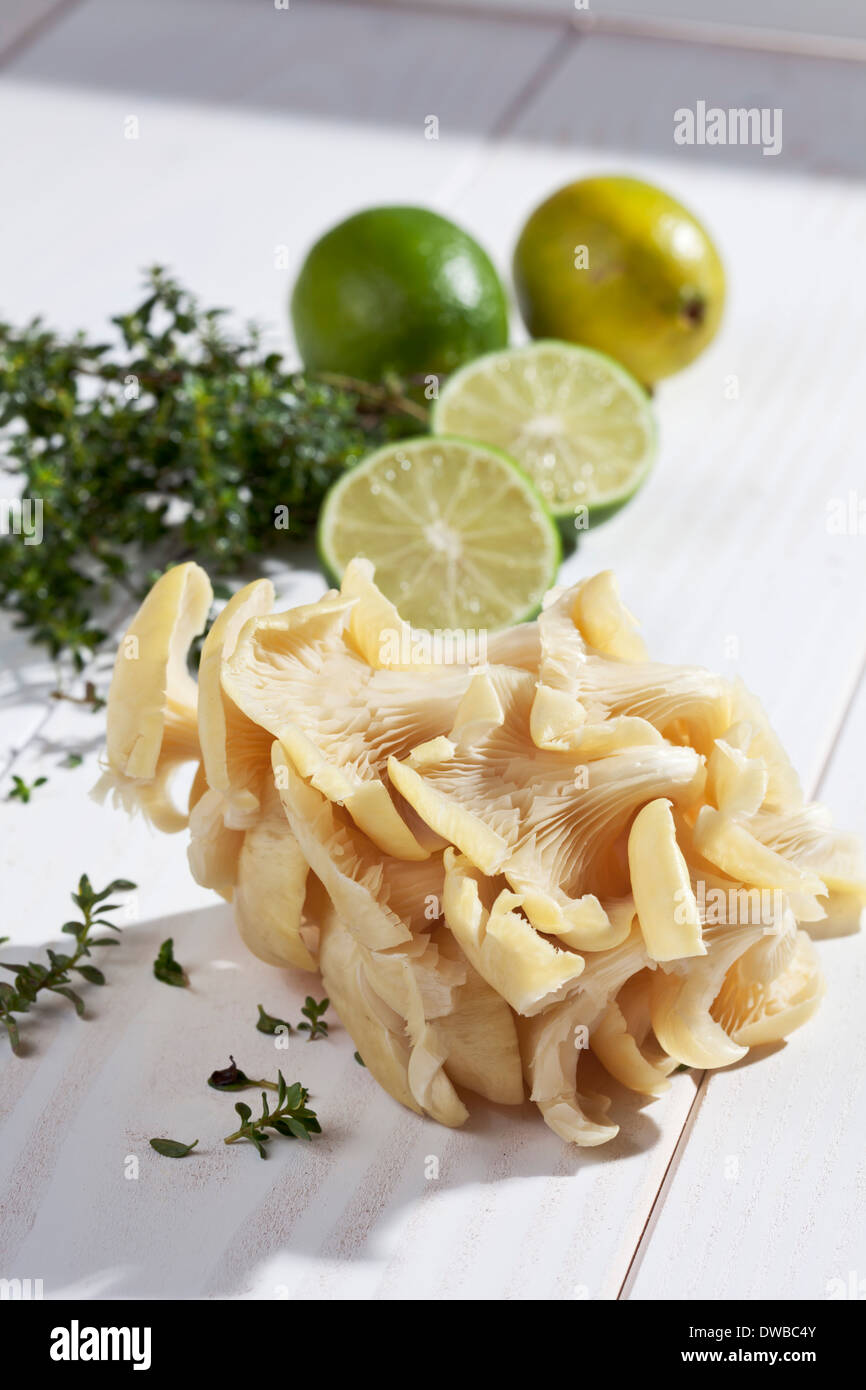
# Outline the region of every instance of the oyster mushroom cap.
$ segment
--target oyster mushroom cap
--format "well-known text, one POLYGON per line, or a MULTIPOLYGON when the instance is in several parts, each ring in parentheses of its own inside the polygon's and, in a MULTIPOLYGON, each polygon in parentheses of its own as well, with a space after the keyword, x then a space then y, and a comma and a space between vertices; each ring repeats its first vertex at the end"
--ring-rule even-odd
POLYGON ((648 657, 647 649, 637 630, 637 622, 621 600, 618 583, 612 570, 605 570, 581 582, 576 588, 572 612, 573 619, 589 646, 608 657, 625 662, 646 662, 648 657))
POLYGON ((108 771, 93 792, 100 799, 110 792, 130 809, 139 808, 156 827, 171 834, 186 827, 188 817, 170 802, 169 783, 179 765, 200 758, 197 722, 197 687, 186 666, 192 640, 204 630, 212 601, 212 589, 206 573, 192 562, 172 567, 153 585, 121 640, 115 662, 106 711, 106 747, 108 771))
POLYGON ((658 962, 705 955, 697 900, 692 890, 688 865, 678 845, 670 801, 659 797, 643 806, 633 821, 628 838, 628 855, 632 892, 638 918, 650 957, 658 962))
POLYGON ((422 671, 441 665, 443 661, 457 665, 456 658, 462 651, 471 658, 466 664, 473 666, 490 662, 518 667, 536 673, 540 654, 537 626, 533 623, 524 623, 492 633, 479 633, 475 642, 456 642, 454 633, 440 633, 438 646, 430 632, 413 628, 409 622, 401 618, 395 605, 382 594, 375 583, 375 568, 368 559, 356 558, 348 564, 341 583, 341 595, 356 601, 350 616, 348 630, 352 643, 371 668, 378 669, 422 671))
POLYGON ((198 681, 198 727, 203 765, 209 787, 225 799, 224 820, 229 829, 243 829, 254 820, 259 808, 258 787, 263 773, 269 770, 271 738, 241 711, 221 685, 222 667, 234 653, 241 632, 246 623, 270 612, 274 599, 273 585, 268 579, 253 582, 234 594, 215 620, 203 644, 198 681))
POLYGON ((450 1011, 436 1020, 436 1026, 446 1049, 445 1069, 452 1082, 496 1103, 511 1105, 521 1104, 525 1095, 518 1038, 513 1013, 506 1002, 469 963, 452 934, 441 924, 431 935, 443 957, 460 961, 465 969, 465 981, 456 988, 450 1011))
POLYGON ((253 825, 260 811, 260 783, 270 770, 270 737, 247 718, 221 688, 221 665, 233 652, 241 629, 248 620, 270 610, 273 602, 273 587, 268 580, 258 580, 238 592, 228 602, 211 627, 203 645, 198 679, 198 726, 202 761, 196 775, 195 798, 191 797, 189 861, 193 879, 230 900, 237 877, 244 828, 253 825))
MULTIPOLYGON (((275 740, 272 750, 274 777, 287 821, 307 862, 325 888, 339 915, 348 922, 363 944, 377 950, 411 940, 411 927, 391 902, 395 883, 403 886, 412 899, 413 911, 423 918, 425 894, 418 891, 420 873, 428 866, 391 860, 387 867, 392 870, 387 883, 384 856, 339 808, 301 778, 280 742, 275 740)), ((430 892, 435 894, 440 877, 434 864, 428 882, 430 892)))
POLYGON ((804 797, 799 778, 779 737, 773 728, 760 700, 738 679, 732 685, 732 723, 748 731, 748 738, 739 746, 752 758, 760 758, 767 770, 768 782, 763 808, 770 811, 795 811, 803 805, 804 797))
POLYGON ((642 1094, 657 1096, 669 1089, 668 1077, 677 1065, 676 1061, 665 1054, 658 1045, 652 1032, 646 993, 649 973, 648 969, 632 975, 608 1005, 593 1030, 590 1039, 591 1049, 612 1077, 628 1088, 642 1094))
POLYGON ((522 895, 525 913, 538 928, 589 949, 606 929, 598 899, 623 896, 629 890, 623 838, 630 818, 643 803, 661 795, 688 804, 699 794, 704 778, 702 762, 695 750, 663 743, 628 748, 587 763, 571 752, 540 750, 532 741, 530 715, 536 684, 527 673, 498 668, 486 678, 498 700, 502 716, 494 720, 492 699, 488 701, 488 718, 455 725, 450 734, 417 747, 403 763, 392 757, 387 765, 391 781, 420 816, 486 875, 504 874, 514 891, 522 895))
POLYGON ((374 580, 375 567, 368 559, 354 558, 347 567, 341 582, 340 592, 344 598, 353 601, 348 627, 349 637, 356 650, 371 669, 404 669, 413 667, 412 657, 415 649, 410 624, 401 617, 396 607, 376 586, 374 580))
POLYGON ((789 915, 779 935, 762 937, 732 964, 711 1007, 711 1013, 736 1044, 748 1047, 780 1041, 806 1022, 816 1011, 825 991, 825 985, 816 949, 806 932, 797 931, 793 917, 789 915))
POLYGON ((585 707, 588 722, 598 722, 625 715, 645 720, 660 733, 678 742, 685 738, 698 753, 709 756, 716 738, 722 736, 738 716, 735 712, 737 694, 732 683, 704 669, 638 660, 619 659, 596 649, 587 640, 579 625, 582 585, 557 593, 537 618, 542 654, 538 673, 544 686, 572 694, 585 707))
POLYGON ((538 682, 530 714, 530 731, 533 742, 538 748, 575 754, 587 760, 603 757, 627 747, 658 745, 663 743, 662 735, 646 719, 624 715, 593 722, 588 721, 586 707, 570 692, 559 690, 538 682))
POLYGON ((263 783, 261 815, 246 832, 224 832, 240 836, 233 903, 238 930, 247 947, 259 958, 272 965, 293 967, 311 971, 318 967, 303 933, 305 900, 309 873, 308 863, 288 824, 279 794, 268 778, 263 783))
MULTIPOLYGON (((660 1070, 645 1057, 627 1027, 626 1021, 615 999, 610 1003, 596 1026, 590 1041, 591 1049, 612 1077, 628 1088, 640 1093, 655 1096, 663 1094, 670 1087, 666 1072, 660 1070)), ((671 1058, 670 1069, 676 1066, 671 1058)))
POLYGON ((445 667, 413 671, 371 668, 346 631, 357 599, 330 595, 318 603, 246 624, 233 655, 223 668, 223 687, 243 713, 281 741, 298 772, 329 799, 345 807, 356 823, 383 852, 405 859, 426 859, 430 849, 418 840, 402 816, 384 777, 388 758, 394 753, 404 756, 412 747, 449 727, 471 675, 468 668, 445 667))
POLYGON ((769 775, 763 758, 751 756, 738 745, 740 738, 748 746, 751 741, 751 727, 740 723, 727 732, 727 738, 718 738, 708 760, 707 795, 719 811, 727 815, 748 817, 754 815, 765 801, 769 786, 769 775))
POLYGON ((763 935, 764 926, 734 926, 705 928, 704 941, 708 951, 703 958, 659 968, 654 975, 650 989, 650 1005, 653 1030, 663 1051, 685 1066, 711 1069, 726 1066, 744 1056, 748 1049, 734 1040, 711 1013, 712 1004, 721 989, 730 965, 763 935))
POLYGON ((444 907, 446 923, 473 967, 516 1012, 526 1015, 535 1014, 573 993, 584 968, 583 957, 575 952, 561 950, 537 933, 529 921, 518 910, 522 905, 522 898, 506 889, 496 890, 466 858, 449 849, 445 853, 444 907))
POLYGON ((759 812, 749 824, 749 829, 760 842, 802 871, 815 874, 825 885, 831 898, 835 895, 857 899, 861 905, 866 905, 866 871, 862 845, 858 837, 834 827, 828 809, 819 803, 810 803, 788 813, 759 812))
POLYGON ((759 703, 740 685, 700 669, 651 662, 609 571, 550 595, 537 622, 491 636, 472 656, 439 634, 413 630, 377 589, 371 565, 359 560, 347 567, 341 592, 275 616, 268 581, 248 585, 224 609, 204 643, 198 689, 186 670, 186 649, 207 618, 211 590, 201 570, 183 565, 163 576, 136 616, 116 665, 109 711, 109 769, 102 782, 169 830, 186 820, 168 798, 169 779, 181 761, 199 762, 189 797, 193 873, 234 901, 241 935, 256 955, 277 966, 321 967, 325 988, 372 1075, 403 1105, 453 1127, 468 1115, 459 1087, 500 1103, 519 1104, 525 1077, 547 1124, 566 1140, 592 1147, 615 1136, 609 1100, 585 1084, 597 1062, 626 1087, 657 1096, 677 1062, 704 1068, 728 1065, 752 1046, 782 1038, 814 1013, 824 988, 812 942, 796 925, 866 902, 866 873, 857 841, 833 828, 823 808, 805 804, 795 774, 759 703))
POLYGON ((698 814, 694 828, 694 844, 700 854, 730 877, 756 887, 803 895, 826 896, 827 886, 817 873, 801 867, 754 836, 747 825, 709 806, 703 806, 698 814))
POLYGON ((189 815, 190 839, 187 849, 187 857, 193 879, 203 887, 212 889, 231 902, 237 877, 238 863, 244 836, 243 830, 228 828, 225 823, 225 799, 221 792, 208 788, 192 805, 189 815))
MULTIPOLYGON (((344 1026, 352 1037, 366 1066, 389 1094, 414 1111, 427 1114, 449 1128, 463 1124, 469 1115, 445 1069, 450 1043, 428 1016, 416 961, 405 951, 395 951, 389 960, 388 973, 384 975, 380 964, 385 953, 368 950, 341 920, 331 904, 320 906, 320 962, 323 984, 344 1026), (401 1009, 393 1008, 395 988, 401 1009)), ((465 972, 458 967, 457 975, 462 979, 465 972)))
POLYGON ((610 1141, 618 1132, 618 1126, 606 1119, 610 1103, 607 1097, 578 1091, 577 1076, 581 1055, 610 1002, 628 979, 649 964, 640 932, 636 926, 620 946, 596 954, 588 962, 577 990, 572 996, 531 1018, 518 1018, 517 1023, 526 1076, 531 1088, 531 1097, 537 1104, 547 1124, 561 1137, 582 1147, 591 1147, 610 1141))
POLYGON ((408 1077, 411 1090, 424 1111, 448 1127, 460 1127, 468 1117, 468 1112, 445 1069, 448 1051, 446 1038, 425 1014, 422 996, 410 964, 407 960, 404 967, 408 998, 406 1025, 412 1046, 409 1060, 408 1077))
POLYGON ((331 907, 320 911, 319 920, 320 935, 319 964, 324 988, 341 1022, 352 1038, 365 1065, 380 1086, 403 1105, 420 1114, 422 1109, 411 1088, 408 1074, 410 1047, 402 1021, 373 990, 367 978, 360 944, 331 907))

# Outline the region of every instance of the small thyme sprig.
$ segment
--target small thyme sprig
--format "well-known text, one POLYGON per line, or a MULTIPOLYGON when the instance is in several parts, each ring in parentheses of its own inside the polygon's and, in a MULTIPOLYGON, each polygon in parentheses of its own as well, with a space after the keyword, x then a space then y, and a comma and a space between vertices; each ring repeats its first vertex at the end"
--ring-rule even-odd
POLYGON ((262 1114, 253 1120, 250 1106, 240 1102, 236 1103, 235 1109, 242 1122, 238 1129, 223 1140, 227 1144, 243 1141, 252 1142, 262 1159, 268 1157, 265 1145, 271 1137, 266 1131, 270 1129, 283 1137, 310 1140, 313 1135, 322 1132, 315 1112, 305 1106, 309 1093, 298 1081, 288 1087, 281 1072, 278 1072, 277 1105, 273 1111, 269 1110, 266 1092, 262 1091, 262 1114))
POLYGON ((95 714, 107 705, 106 698, 99 694, 93 681, 87 679, 85 683, 84 692, 80 695, 73 695, 60 688, 51 691, 51 699, 67 701, 85 707, 95 714))
POLYGON ((319 1037, 327 1037, 329 1029, 327 1023, 323 1021, 321 1016, 325 1013, 329 1006, 329 999, 325 998, 318 1003, 310 996, 306 997, 305 1004, 301 1010, 302 1015, 309 1021, 297 1024, 298 1031, 307 1031, 309 1035, 307 1040, 312 1041, 319 1037))
POLYGON ((50 965, 33 962, 21 964, 0 961, 0 967, 14 973, 14 984, 0 981, 0 1022, 4 1025, 14 1052, 19 1055, 21 1051, 19 1030, 14 1015, 29 1012, 41 992, 46 991, 64 996, 72 1003, 80 1017, 84 1015, 84 1002, 71 986, 70 972, 74 971, 91 984, 100 986, 106 983, 103 973, 95 966, 81 963, 91 952, 91 946, 117 945, 116 938, 91 936, 92 928, 100 926, 119 932, 120 928, 104 915, 118 909, 122 905, 106 901, 113 893, 133 891, 137 885, 125 879, 116 879, 100 892, 95 892, 87 875, 83 873, 72 899, 81 912, 82 920, 65 922, 61 930, 75 938, 75 950, 69 954, 47 950, 50 965))
POLYGON ((48 779, 44 776, 37 777, 30 785, 20 775, 12 774, 13 787, 7 794, 6 800, 19 800, 23 803, 28 803, 31 799, 33 791, 46 783, 48 779))

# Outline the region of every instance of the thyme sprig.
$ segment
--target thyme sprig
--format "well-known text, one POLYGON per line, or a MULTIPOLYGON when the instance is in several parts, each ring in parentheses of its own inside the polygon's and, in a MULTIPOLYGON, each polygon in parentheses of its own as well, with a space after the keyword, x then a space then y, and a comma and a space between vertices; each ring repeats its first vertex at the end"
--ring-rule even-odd
POLYGON ((277 1104, 273 1112, 269 1109, 266 1091, 261 1092, 262 1110, 259 1116, 253 1120, 251 1107, 242 1102, 236 1103, 235 1109, 241 1120, 239 1128, 223 1140, 227 1144, 246 1140, 255 1146, 261 1158, 267 1158, 266 1144, 272 1136, 265 1131, 271 1130, 284 1137, 310 1140, 313 1134, 322 1133, 315 1111, 307 1107, 308 1091, 298 1082, 288 1086, 281 1072, 278 1072, 277 1104))
MULTIPOLYGON (((106 638, 110 622, 109 600, 139 598, 167 564, 193 557, 213 574, 239 576, 252 557, 266 551, 286 552, 287 543, 311 536, 325 491, 340 474, 379 444, 424 430, 427 410, 401 384, 332 379, 296 371, 267 346, 255 325, 229 334, 224 308, 205 308, 162 267, 147 272, 143 299, 132 311, 115 316, 105 340, 58 334, 37 318, 22 328, 0 321, 0 464, 21 479, 22 530, 38 517, 40 544, 26 544, 11 535, 0 548, 0 601, 34 640, 79 672, 106 638)), ((92 708, 101 698, 92 687, 80 698, 92 708)))
POLYGON ((20 775, 12 774, 12 787, 7 794, 6 801, 18 800, 25 804, 30 802, 34 790, 45 784, 49 780, 44 776, 39 776, 31 783, 27 783, 20 775))
POLYGON ((120 928, 105 915, 119 909, 121 904, 107 901, 113 893, 133 891, 136 885, 127 879, 115 879, 99 893, 94 890, 87 875, 83 874, 79 880, 77 891, 71 895, 81 914, 81 921, 66 921, 60 930, 75 938, 75 949, 68 954, 47 949, 48 965, 31 961, 25 964, 0 962, 0 967, 13 973, 15 982, 0 981, 0 1022, 5 1028, 14 1052, 20 1056, 21 1048, 19 1029, 15 1015, 29 1012, 42 992, 48 992, 63 996, 72 1003, 80 1017, 84 1015, 85 1007, 83 1000, 72 987, 71 973, 75 972, 92 985, 101 986, 106 983, 104 974, 96 966, 84 963, 94 946, 117 945, 117 938, 92 936, 94 928, 103 926, 119 933, 120 928))
POLYGON ((317 1003, 311 996, 307 996, 305 1004, 300 1011, 307 1021, 299 1023, 297 1027, 298 1031, 308 1031, 308 1041, 312 1041, 319 1037, 327 1037, 329 1030, 328 1023, 323 1021, 322 1016, 328 1008, 330 1002, 327 997, 317 1003))

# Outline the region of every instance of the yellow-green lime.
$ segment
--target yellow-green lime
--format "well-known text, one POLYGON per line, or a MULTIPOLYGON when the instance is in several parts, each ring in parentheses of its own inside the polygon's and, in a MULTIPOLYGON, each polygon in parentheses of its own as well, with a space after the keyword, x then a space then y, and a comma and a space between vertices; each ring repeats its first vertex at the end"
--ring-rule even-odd
POLYGON ((293 288, 291 312, 296 341, 306 368, 378 381, 390 373, 405 376, 447 373, 482 352, 504 345, 508 339, 508 311, 504 288, 487 254, 469 234, 446 218, 425 208, 392 206, 372 208, 349 217, 322 236, 309 251, 293 288))
POLYGON ((533 481, 548 508, 567 532, 607 518, 628 500, 644 480, 655 457, 656 427, 647 392, 615 361, 593 350, 555 341, 544 341, 485 355, 449 378, 431 415, 434 433, 459 434, 502 449, 514 457, 533 481))
POLYGON ((432 629, 494 630, 533 616, 554 581, 561 556, 559 533, 534 487, 512 458, 500 451, 469 440, 423 436, 385 446, 345 473, 329 491, 321 511, 318 534, 320 555, 327 572, 338 581, 352 557, 364 557, 375 563, 376 584, 414 626, 432 629))
POLYGON ((706 230, 688 209, 661 189, 634 178, 616 176, 585 179, 558 190, 532 213, 521 232, 512 261, 515 287, 525 323, 533 337, 562 339, 596 348, 619 360, 646 386, 687 366, 714 337, 722 317, 726 281, 720 255, 706 230))

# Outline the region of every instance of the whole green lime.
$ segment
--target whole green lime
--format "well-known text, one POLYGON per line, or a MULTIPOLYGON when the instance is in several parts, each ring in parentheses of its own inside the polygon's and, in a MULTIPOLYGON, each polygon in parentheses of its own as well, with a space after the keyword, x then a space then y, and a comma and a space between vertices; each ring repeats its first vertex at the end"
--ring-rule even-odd
POLYGON ((562 188, 539 206, 526 222, 515 249, 513 271, 521 312, 532 337, 562 339, 592 347, 617 359, 644 385, 650 384, 685 367, 708 345, 719 327, 725 298, 725 275, 719 253, 704 227, 687 209, 661 189, 631 177, 615 176, 585 179, 562 188))
POLYGON ((425 208, 377 207, 356 214, 331 229, 310 249, 298 276, 291 298, 291 314, 297 345, 306 368, 377 380, 392 372, 401 376, 448 373, 479 354, 507 344, 508 314, 505 292, 491 261, 476 241, 453 222, 425 208))

